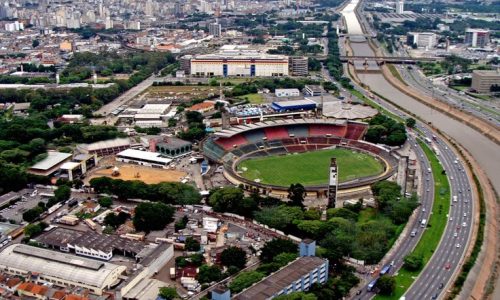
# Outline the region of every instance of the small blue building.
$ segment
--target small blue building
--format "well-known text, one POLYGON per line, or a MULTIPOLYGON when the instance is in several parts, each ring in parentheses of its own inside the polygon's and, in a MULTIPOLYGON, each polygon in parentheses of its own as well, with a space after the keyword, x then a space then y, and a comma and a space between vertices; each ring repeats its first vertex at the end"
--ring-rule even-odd
POLYGON ((316 109, 317 105, 314 101, 308 99, 304 99, 302 100, 280 101, 273 102, 271 106, 274 110, 278 112, 293 111, 301 111, 312 110, 316 109))

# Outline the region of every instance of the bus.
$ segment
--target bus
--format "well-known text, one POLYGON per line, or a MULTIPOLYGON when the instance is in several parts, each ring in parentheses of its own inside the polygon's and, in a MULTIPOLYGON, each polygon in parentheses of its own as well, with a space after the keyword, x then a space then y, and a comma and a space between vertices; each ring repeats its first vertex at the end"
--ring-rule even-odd
POLYGON ((391 265, 389 264, 390 265, 386 265, 381 269, 380 274, 380 276, 387 274, 390 270, 391 269, 391 265))
POLYGON ((90 219, 85 219, 84 222, 86 225, 90 227, 90 230, 91 228, 94 232, 97 228, 97 225, 90 219))
POLYGON ((42 198, 48 198, 55 197, 55 194, 53 193, 39 193, 39 196, 42 198))
POLYGON ((373 290, 378 280, 378 278, 377 278, 373 280, 368 284, 367 289, 368 292, 374 291, 373 290))

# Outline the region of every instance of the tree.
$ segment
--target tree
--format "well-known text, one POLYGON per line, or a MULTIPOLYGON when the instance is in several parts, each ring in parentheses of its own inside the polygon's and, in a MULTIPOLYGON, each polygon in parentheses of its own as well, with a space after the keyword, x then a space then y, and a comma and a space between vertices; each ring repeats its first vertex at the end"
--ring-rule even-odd
POLYGON ((142 231, 149 232, 153 230, 163 230, 168 223, 172 222, 172 218, 174 214, 174 210, 171 206, 161 203, 156 203, 144 202, 136 206, 135 213, 133 220, 133 224, 137 231, 142 231))
POLYGON ((267 207, 255 213, 255 219, 259 222, 279 230, 286 230, 291 228, 292 223, 296 220, 302 220, 304 212, 301 207, 293 206, 288 206, 282 205, 275 207, 267 207))
POLYGON ((220 258, 222 265, 226 266, 227 267, 234 266, 240 269, 244 268, 246 264, 246 252, 240 248, 236 247, 232 246, 234 247, 229 247, 224 250, 221 254, 220 258))
POLYGON ((237 211, 240 203, 244 199, 244 194, 242 190, 236 187, 224 187, 215 190, 209 197, 208 203, 212 206, 215 211, 220 212, 233 212, 237 211))
POLYGON ((281 295, 273 299, 280 300, 317 300, 318 298, 313 294, 301 292, 294 292, 292 293, 284 295, 281 295))
POLYGON ((199 242, 193 238, 191 237, 187 237, 185 243, 185 249, 188 251, 199 251, 201 247, 199 242))
POLYGON ((250 271, 246 272, 243 272, 236 276, 229 285, 229 289, 230 289, 232 293, 238 293, 242 291, 244 289, 261 280, 265 277, 265 274, 255 271, 250 271))
POLYGON ((159 293, 158 295, 164 299, 167 300, 179 299, 179 295, 177 293, 176 289, 171 287, 162 287, 159 289, 159 293))
POLYGON ((174 224, 174 226, 176 231, 186 228, 186 226, 189 220, 187 216, 187 215, 184 216, 174 224))
POLYGON ((222 273, 221 269, 217 266, 215 265, 209 266, 205 264, 205 265, 200 266, 199 271, 197 275, 197 280, 201 283, 210 283, 215 281, 216 282, 222 279, 222 273))
POLYGON ((126 222, 126 220, 131 216, 123 211, 118 214, 116 214, 113 212, 110 213, 105 216, 104 220, 104 224, 105 224, 115 229, 126 222))
POLYGON ((71 189, 69 186, 65 185, 61 185, 55 190, 54 194, 55 199, 59 202, 61 202, 65 201, 69 199, 71 195, 71 189))
POLYGON ((293 261, 297 258, 298 254, 296 253, 290 253, 284 252, 277 255, 273 258, 273 262, 279 265, 280 265, 280 267, 287 265, 289 262, 293 261))
POLYGON ((410 118, 406 119, 406 126, 410 128, 414 128, 416 124, 416 120, 413 118, 410 118))
POLYGON ((43 222, 40 222, 36 224, 28 224, 24 229, 24 233, 26 237, 32 238, 36 236, 42 232, 47 226, 49 225, 43 222))
POLYGON ((420 270, 423 264, 423 256, 419 254, 415 253, 411 253, 405 257, 404 260, 404 268, 410 271, 415 271, 420 270))
POLYGON ((351 221, 356 222, 358 218, 358 214, 348 209, 344 208, 331 208, 327 210, 327 218, 329 219, 333 217, 340 217, 346 219, 353 220, 351 221))
POLYGON ((268 263, 273 261, 275 257, 282 253, 298 253, 298 246, 290 240, 276 238, 270 241, 266 242, 261 250, 260 260, 265 263, 268 263))
POLYGON ((377 286, 379 289, 381 295, 388 295, 386 296, 392 295, 396 287, 396 281, 394 277, 388 275, 384 275, 379 278, 377 282, 377 286))
POLYGON ((292 205, 302 207, 303 209, 304 205, 303 202, 306 195, 306 193, 305 189, 303 185, 299 183, 295 183, 297 184, 291 184, 288 190, 288 197, 291 201, 292 205))
POLYGON ((33 207, 35 208, 30 209, 23 213, 23 220, 29 223, 33 222, 35 220, 39 217, 42 212, 43 214, 43 210, 41 207, 37 206, 33 207))
POLYGON ((113 203, 113 202, 112 198, 108 197, 103 197, 99 199, 98 202, 99 203, 101 207, 110 208, 113 203))

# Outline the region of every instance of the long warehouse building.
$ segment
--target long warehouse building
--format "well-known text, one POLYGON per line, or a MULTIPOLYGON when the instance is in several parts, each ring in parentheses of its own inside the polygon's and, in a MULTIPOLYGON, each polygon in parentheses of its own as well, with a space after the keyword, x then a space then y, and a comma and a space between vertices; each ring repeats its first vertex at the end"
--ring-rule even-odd
POLYGON ((9 274, 23 276, 28 279, 41 282, 50 282, 57 286, 71 288, 80 287, 89 290, 91 294, 102 295, 103 291, 108 289, 120 282, 120 276, 126 271, 126 267, 109 263, 58 252, 22 244, 14 244, 4 248, 0 255, 0 268, 5 272, 9 274))
POLYGON ((198 55, 191 59, 191 74, 195 76, 205 77, 218 76, 229 77, 227 76, 248 77, 260 77, 285 76, 289 76, 289 60, 287 56, 279 55, 273 55, 252 51, 223 51, 219 53, 213 54, 198 55))

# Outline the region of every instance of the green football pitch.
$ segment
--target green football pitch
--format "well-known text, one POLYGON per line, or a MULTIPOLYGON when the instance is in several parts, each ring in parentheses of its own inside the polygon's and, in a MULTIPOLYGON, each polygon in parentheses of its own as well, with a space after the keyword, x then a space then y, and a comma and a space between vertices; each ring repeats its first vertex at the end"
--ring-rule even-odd
POLYGON ((244 161, 239 164, 238 169, 243 177, 252 180, 256 180, 261 183, 282 186, 288 186, 295 183, 300 183, 306 186, 324 184, 328 183, 330 159, 336 156, 340 183, 351 180, 379 174, 383 172, 383 164, 368 154, 338 148, 334 149, 322 150, 295 154, 291 154, 249 159, 244 161))

